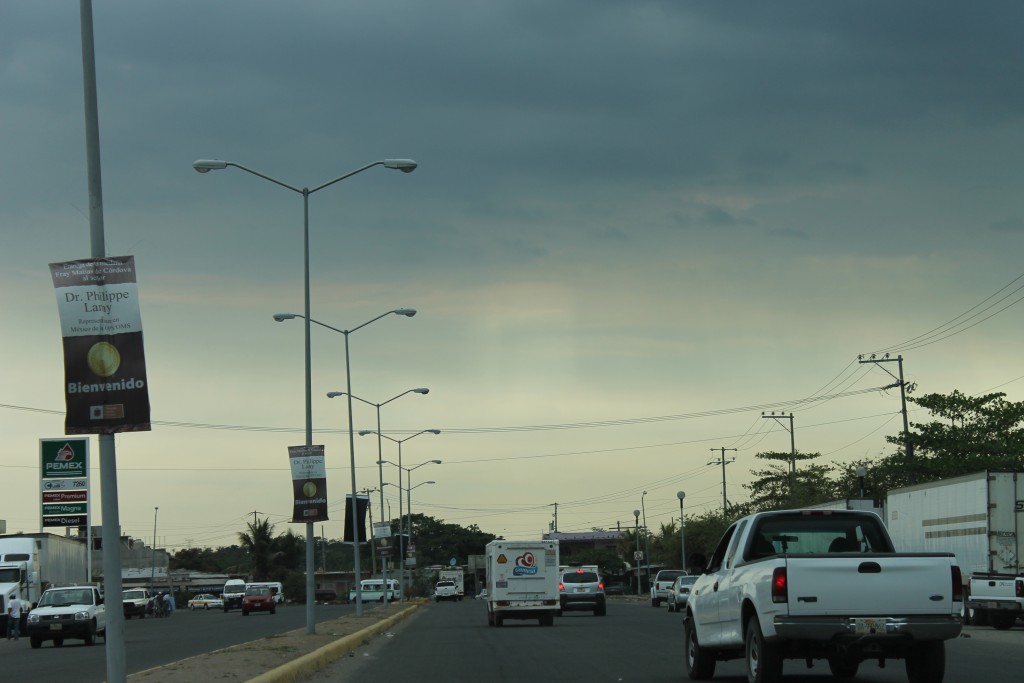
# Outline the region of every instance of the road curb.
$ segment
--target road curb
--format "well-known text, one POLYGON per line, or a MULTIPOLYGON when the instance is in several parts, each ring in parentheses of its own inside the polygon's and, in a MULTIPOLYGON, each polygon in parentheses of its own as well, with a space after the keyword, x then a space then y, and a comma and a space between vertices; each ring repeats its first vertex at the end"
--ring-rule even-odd
POLYGON ((360 631, 343 637, 310 653, 304 655, 290 662, 248 680, 247 683, 294 683, 301 678, 322 668, 336 659, 353 651, 363 644, 366 639, 374 637, 386 631, 398 622, 412 615, 422 605, 414 603, 404 610, 360 631))

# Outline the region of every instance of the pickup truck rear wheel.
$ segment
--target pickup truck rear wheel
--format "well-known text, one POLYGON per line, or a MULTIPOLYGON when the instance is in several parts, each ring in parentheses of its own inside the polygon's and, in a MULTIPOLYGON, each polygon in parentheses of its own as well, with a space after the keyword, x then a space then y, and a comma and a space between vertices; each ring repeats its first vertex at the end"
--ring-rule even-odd
POLYGON ((839 678, 852 678, 856 676, 859 668, 860 661, 849 657, 833 657, 828 659, 829 668, 834 677, 839 678))
POLYGON ((688 677, 692 680, 710 680, 714 675, 716 661, 712 653, 700 646, 697 637, 692 618, 687 618, 684 622, 684 633, 686 660, 686 669, 688 677))
POLYGON ((941 683, 944 677, 945 661, 944 641, 927 641, 913 645, 906 655, 905 664, 909 683, 941 683))
POLYGON ((765 642, 757 616, 755 615, 748 620, 746 635, 745 647, 748 683, 774 683, 781 679, 783 660, 776 646, 765 642))
POLYGON ((989 611, 989 623, 997 630, 1007 630, 1013 627, 1016 620, 1016 613, 994 612, 989 611))

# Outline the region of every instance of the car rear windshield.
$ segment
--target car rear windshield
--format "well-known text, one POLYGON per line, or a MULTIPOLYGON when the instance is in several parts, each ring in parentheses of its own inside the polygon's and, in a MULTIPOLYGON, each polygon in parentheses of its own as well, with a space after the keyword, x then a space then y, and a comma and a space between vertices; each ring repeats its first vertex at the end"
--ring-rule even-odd
POLYGON ((575 584, 584 583, 596 583, 600 581, 596 573, 590 572, 573 572, 564 574, 562 582, 575 584))
POLYGON ((454 587, 454 582, 450 581, 440 581, 435 585, 438 587, 454 587))

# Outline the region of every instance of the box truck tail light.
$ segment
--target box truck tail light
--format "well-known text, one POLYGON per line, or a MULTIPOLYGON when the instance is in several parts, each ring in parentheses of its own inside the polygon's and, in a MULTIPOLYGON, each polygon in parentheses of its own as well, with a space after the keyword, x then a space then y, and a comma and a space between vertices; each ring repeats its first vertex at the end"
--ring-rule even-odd
POLYGON ((1017 598, 1024 598, 1024 579, 1017 579, 1015 582, 1015 594, 1017 598))
POLYGON ((787 572, 785 567, 778 567, 774 569, 772 577, 771 593, 773 603, 788 603, 788 589, 787 572))
POLYGON ((510 601, 501 600, 496 602, 497 605, 501 607, 507 607, 511 605, 510 601))
POLYGON ((543 600, 543 605, 548 606, 552 606, 558 604, 558 600, 549 599, 545 599, 547 600, 543 600))
POLYGON ((963 602, 963 587, 961 569, 956 565, 951 565, 952 585, 952 598, 953 602, 963 602))

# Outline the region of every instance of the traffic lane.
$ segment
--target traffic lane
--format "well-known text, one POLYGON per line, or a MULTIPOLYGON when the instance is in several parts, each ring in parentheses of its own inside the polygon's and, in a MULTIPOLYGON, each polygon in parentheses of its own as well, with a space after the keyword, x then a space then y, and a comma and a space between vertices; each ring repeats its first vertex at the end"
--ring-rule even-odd
MULTIPOLYGON (((508 622, 502 627, 486 627, 486 607, 479 601, 427 605, 388 634, 305 679, 303 683, 359 683, 368 679, 380 683, 398 683, 416 678, 417 683, 437 683, 457 680, 518 681, 556 680, 574 683, 687 680, 683 660, 682 617, 641 603, 609 600, 608 617, 593 617, 585 613, 567 613, 548 629, 531 622, 508 622)), ((969 626, 962 637, 947 642, 946 683, 977 683, 978 672, 984 671, 992 681, 1017 680, 1024 665, 1024 629, 1007 632, 969 626)), ((874 662, 863 662, 856 680, 868 683, 906 683, 906 674, 903 660, 889 660, 883 670, 874 662)), ((835 683, 825 661, 818 661, 808 670, 804 661, 789 660, 784 666, 785 680, 797 683, 835 683)), ((714 680, 732 683, 746 682, 743 660, 719 662, 714 680)))
MULTIPOLYGON (((240 611, 204 610, 191 611, 179 609, 169 618, 132 619, 125 621, 126 671, 131 674, 208 652, 306 627, 305 605, 285 605, 278 608, 276 614, 261 613, 243 617, 240 611)), ((0 657, 3 661, 4 675, 1 680, 38 680, 42 671, 50 680, 72 680, 82 683, 102 683, 106 678, 106 650, 104 641, 98 638, 94 646, 85 646, 81 640, 67 640, 61 649, 45 642, 41 649, 33 650, 26 636, 17 641, 0 640, 0 657)), ((315 617, 318 623, 354 613, 354 605, 330 604, 316 606, 315 617)))

